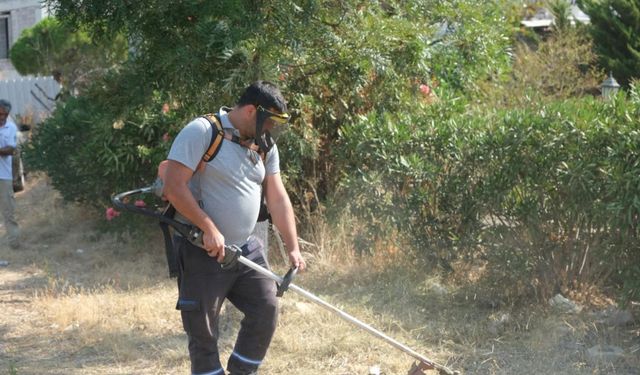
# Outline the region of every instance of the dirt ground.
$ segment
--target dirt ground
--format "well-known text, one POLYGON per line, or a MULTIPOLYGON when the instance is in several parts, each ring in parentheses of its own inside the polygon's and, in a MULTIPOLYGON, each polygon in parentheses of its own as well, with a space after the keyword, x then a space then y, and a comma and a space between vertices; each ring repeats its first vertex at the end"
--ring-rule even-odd
MULTIPOLYGON (((22 250, 11 250, 4 241, 0 245, 0 261, 9 262, 0 266, 0 374, 190 374, 186 341, 175 306, 176 292, 175 281, 167 277, 160 234, 155 225, 150 225, 147 234, 117 234, 80 207, 64 204, 44 177, 32 177, 25 191, 17 195, 19 218, 24 237, 22 250)), ((436 275, 425 275, 402 264, 381 266, 376 260, 339 256, 336 250, 311 248, 304 250, 310 269, 295 280, 297 284, 435 361, 466 374, 640 374, 640 331, 637 307, 628 308, 633 319, 614 322, 611 313, 586 308, 579 312, 561 312, 543 306, 514 309, 491 309, 460 298, 453 285, 447 285, 436 275)), ((260 374, 372 374, 406 374, 414 359, 304 299, 290 292, 281 299, 279 326, 260 374)), ((231 350, 241 315, 229 306, 223 314, 220 326, 220 349, 225 359, 231 350)), ((287 269, 274 253, 272 264, 277 273, 287 269)))

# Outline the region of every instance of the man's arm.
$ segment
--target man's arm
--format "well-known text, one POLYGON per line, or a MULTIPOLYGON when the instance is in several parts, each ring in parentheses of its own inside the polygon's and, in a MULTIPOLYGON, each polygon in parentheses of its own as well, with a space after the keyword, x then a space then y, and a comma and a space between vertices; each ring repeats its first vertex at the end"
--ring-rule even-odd
POLYGON ((274 223, 282 235, 288 251, 291 264, 296 267, 301 271, 305 269, 306 265, 299 248, 294 212, 289 197, 283 184, 279 173, 267 175, 263 183, 267 204, 274 223))
POLYGON ((219 231, 209 216, 202 210, 188 187, 188 183, 193 175, 193 171, 189 168, 179 162, 172 160, 168 160, 164 182, 163 194, 175 208, 179 212, 199 228, 203 231, 203 246, 210 256, 216 257, 220 263, 224 258, 224 237, 219 231))
POLYGON ((15 151, 15 147, 11 146, 7 146, 0 148, 0 156, 6 156, 13 155, 15 151))

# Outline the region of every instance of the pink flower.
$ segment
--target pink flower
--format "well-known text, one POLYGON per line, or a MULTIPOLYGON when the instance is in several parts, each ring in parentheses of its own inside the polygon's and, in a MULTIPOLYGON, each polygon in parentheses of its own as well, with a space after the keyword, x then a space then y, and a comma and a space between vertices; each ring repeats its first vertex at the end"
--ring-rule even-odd
POLYGON ((162 137, 163 142, 169 142, 171 138, 168 133, 164 133, 162 137))
POLYGON ((167 114, 170 110, 169 104, 168 103, 164 103, 162 107, 162 112, 163 114, 167 114))
POLYGON ((141 208, 146 207, 146 204, 144 200, 138 199, 140 200, 136 200, 134 203, 135 206, 141 208))
POLYGON ((106 217, 107 221, 110 221, 116 217, 120 215, 120 212, 111 207, 110 207, 106 209, 106 217))
POLYGON ((431 88, 427 85, 425 84, 421 84, 419 87, 419 89, 424 96, 429 96, 431 92, 431 88))

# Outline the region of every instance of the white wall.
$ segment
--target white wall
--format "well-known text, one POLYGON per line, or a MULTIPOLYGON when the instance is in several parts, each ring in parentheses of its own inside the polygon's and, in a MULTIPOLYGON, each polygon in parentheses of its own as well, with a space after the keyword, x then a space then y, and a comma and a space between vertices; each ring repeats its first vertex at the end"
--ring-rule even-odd
MULTIPOLYGON (((43 18, 43 4, 38 0, 0 0, 0 13, 9 14, 9 28, 8 32, 9 44, 9 49, 17 40, 24 29, 29 28, 33 26, 43 18)), ((0 79, 18 79, 20 76, 12 65, 9 59, 0 59, 0 79)))
POLYGON ((33 26, 41 19, 41 9, 39 5, 34 7, 29 7, 17 8, 11 11, 10 12, 10 46, 16 42, 20 36, 23 30, 33 26))

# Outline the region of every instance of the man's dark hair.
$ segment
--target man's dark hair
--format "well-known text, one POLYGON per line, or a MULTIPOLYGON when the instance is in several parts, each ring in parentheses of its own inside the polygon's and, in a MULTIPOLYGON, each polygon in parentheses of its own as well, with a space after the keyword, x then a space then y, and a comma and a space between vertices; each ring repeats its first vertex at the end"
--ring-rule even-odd
POLYGON ((3 99, 0 99, 0 107, 6 110, 8 113, 11 112, 12 107, 11 103, 7 100, 3 99))
POLYGON ((276 109, 280 113, 287 113, 287 106, 283 96, 278 87, 274 84, 268 81, 259 80, 253 83, 248 87, 245 90, 236 104, 240 106, 247 105, 259 105, 268 110, 272 108, 276 109))

